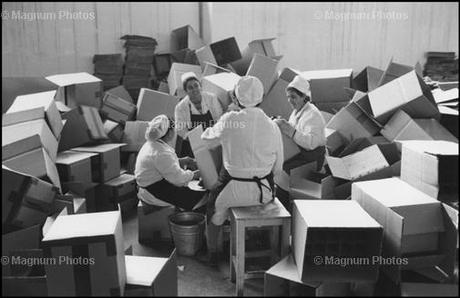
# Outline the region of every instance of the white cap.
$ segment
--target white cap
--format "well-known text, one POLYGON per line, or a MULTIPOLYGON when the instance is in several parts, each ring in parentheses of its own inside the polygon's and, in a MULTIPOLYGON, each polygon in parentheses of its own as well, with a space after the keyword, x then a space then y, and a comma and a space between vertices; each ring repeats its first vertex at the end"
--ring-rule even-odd
POLYGON ((159 115, 154 118, 154 119, 150 121, 145 134, 145 139, 148 141, 154 141, 163 137, 167 132, 170 125, 168 117, 165 115, 159 115))
POLYGON ((255 106, 261 102, 262 102, 264 90, 261 82, 258 78, 251 76, 243 76, 238 82, 235 87, 235 94, 240 104, 246 107, 251 107, 255 106))
POLYGON ((197 75, 193 72, 186 72, 181 75, 181 81, 183 85, 188 79, 193 78, 197 80, 198 80, 198 79, 197 75))
POLYGON ((303 77, 299 75, 298 75, 291 81, 293 82, 289 83, 286 89, 291 87, 296 89, 311 98, 311 94, 310 85, 309 81, 303 77))

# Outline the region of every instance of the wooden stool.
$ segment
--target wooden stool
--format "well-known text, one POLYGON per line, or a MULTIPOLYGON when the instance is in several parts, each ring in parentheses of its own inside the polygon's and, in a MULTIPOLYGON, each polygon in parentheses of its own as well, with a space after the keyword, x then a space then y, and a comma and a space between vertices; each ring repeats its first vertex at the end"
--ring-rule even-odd
POLYGON ((244 207, 235 207, 230 209, 231 230, 230 243, 230 277, 232 282, 236 280, 236 296, 242 296, 244 288, 244 279, 259 277, 263 277, 264 272, 245 272, 245 257, 267 256, 271 256, 271 265, 275 264, 278 260, 288 255, 290 230, 291 228, 291 215, 284 207, 276 197, 273 202, 263 205, 244 207), (271 243, 272 249, 268 251, 246 253, 245 248, 245 238, 246 228, 253 227, 271 227, 273 231, 271 239, 271 243), (281 228, 281 236, 279 234, 281 228))

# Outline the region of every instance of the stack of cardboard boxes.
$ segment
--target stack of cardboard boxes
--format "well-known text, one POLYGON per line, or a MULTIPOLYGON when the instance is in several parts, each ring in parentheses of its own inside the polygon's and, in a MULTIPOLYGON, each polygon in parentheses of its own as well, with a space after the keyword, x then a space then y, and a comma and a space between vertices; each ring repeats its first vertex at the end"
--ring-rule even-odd
POLYGON ((446 81, 444 82, 458 81, 458 59, 455 58, 455 52, 427 52, 426 55, 427 60, 424 66, 423 75, 429 77, 433 80, 438 81, 446 81))
POLYGON ((119 86, 123 75, 123 67, 124 63, 121 54, 99 54, 93 56, 94 71, 94 75, 99 78, 103 81, 103 89, 105 90, 113 88, 119 86))

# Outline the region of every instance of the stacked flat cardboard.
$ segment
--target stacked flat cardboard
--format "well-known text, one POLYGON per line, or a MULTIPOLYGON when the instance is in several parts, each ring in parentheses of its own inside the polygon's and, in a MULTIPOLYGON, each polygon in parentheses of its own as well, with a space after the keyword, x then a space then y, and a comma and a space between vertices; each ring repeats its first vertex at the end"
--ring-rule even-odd
POLYGON ((46 218, 53 210, 53 205, 59 191, 56 187, 49 183, 39 179, 10 169, 2 165, 2 233, 20 228, 26 228, 44 222, 46 218))
POLYGON ((92 153, 96 153, 96 155, 92 155, 91 158, 92 178, 93 182, 103 183, 108 181, 119 176, 120 172, 120 148, 124 146, 124 143, 108 143, 94 146, 80 147, 75 147, 71 151, 92 153))
POLYGON ((133 98, 136 102, 140 91, 140 88, 151 88, 152 86, 152 81, 151 77, 144 77, 129 75, 124 75, 122 79, 122 83, 123 85, 127 90, 132 98, 133 98))
POLYGON ((442 140, 454 142, 458 142, 458 139, 454 136, 435 119, 413 119, 406 113, 402 110, 400 110, 393 115, 380 132, 384 137, 390 141, 415 140, 442 140))
POLYGON ((352 69, 338 69, 334 70, 329 70, 307 71, 300 74, 310 82, 312 102, 314 103, 327 102, 339 102, 348 101, 348 97, 344 88, 347 87, 347 88, 351 87, 352 69))
POLYGON ((241 52, 242 58, 238 60, 231 63, 232 67, 234 68, 236 73, 240 75, 244 75, 247 71, 252 60, 255 54, 263 55, 264 56, 278 60, 283 56, 276 56, 274 48, 272 42, 275 38, 268 38, 266 39, 262 39, 254 40, 248 43, 247 47, 241 52))
POLYGON ((30 121, 19 123, 13 125, 2 127, 2 160, 10 159, 14 157, 31 151, 35 149, 43 148, 49 155, 52 161, 56 160, 56 157, 58 149, 58 142, 44 119, 39 119, 30 121))
POLYGON ((192 150, 196 160, 198 168, 202 177, 204 186, 207 189, 212 189, 213 185, 217 182, 218 176, 217 168, 218 169, 220 168, 220 164, 215 164, 218 158, 212 154, 205 144, 201 138, 203 131, 201 124, 189 132, 188 136, 192 150))
POLYGON ((146 244, 154 242, 165 241, 169 241, 172 239, 169 226, 169 215, 174 214, 175 212, 175 206, 161 207, 149 205, 140 200, 139 200, 137 208, 138 220, 138 237, 139 243, 143 243, 146 244))
POLYGON ((103 99, 103 103, 100 112, 105 118, 121 123, 131 120, 134 116, 136 111, 136 105, 110 93, 106 93, 103 99))
POLYGON ((458 81, 458 59, 455 59, 455 52, 427 52, 426 55, 427 59, 424 66, 423 75, 425 76, 429 76, 431 79, 439 81, 458 81))
POLYGON ((121 124, 107 119, 103 123, 104 131, 113 142, 120 142, 122 141, 123 133, 123 127, 121 124))
POLYGON ((217 64, 217 62, 213 54, 209 45, 206 45, 196 50, 195 53, 197 59, 203 71, 204 71, 205 67, 206 67, 206 63, 217 64))
POLYGON ((106 90, 115 87, 119 86, 123 73, 123 67, 124 63, 121 54, 100 54, 98 55, 94 55, 93 59, 94 69, 94 75, 99 78, 103 81, 103 89, 106 90))
POLYGON ((120 211, 71 215, 58 217, 42 240, 43 249, 45 257, 60 259, 77 258, 81 257, 81 264, 74 264, 70 262, 64 262, 53 265, 45 265, 49 296, 59 295, 63 296, 84 295, 90 296, 94 295, 117 296, 123 296, 126 280, 126 271, 123 247, 123 238, 120 211))
POLYGON ((224 110, 230 105, 231 101, 230 97, 229 92, 233 91, 235 86, 241 77, 231 72, 227 73, 223 72, 204 77, 202 81, 202 87, 203 91, 209 92, 215 94, 219 100, 224 110))
POLYGON ((42 148, 38 148, 21 154, 7 160, 3 160, 2 164, 14 170, 40 178, 52 183, 54 185, 60 189, 61 185, 58 172, 56 166, 54 162, 49 156, 47 152, 42 148))
POLYGON ((216 60, 218 65, 222 66, 238 60, 242 58, 240 50, 236 41, 234 37, 229 38, 225 39, 210 44, 210 47, 216 60))
POLYGON ((294 200, 293 217, 292 250, 297 269, 298 275, 302 282, 321 281, 329 282, 377 281, 379 265, 371 263, 370 258, 381 255, 383 232, 383 227, 361 208, 357 202, 348 201, 329 200, 325 201, 307 200, 294 200), (355 263, 344 267, 328 258, 356 258, 369 259, 369 263, 364 265, 355 263), (319 255, 325 261, 318 265, 317 259, 319 255))
POLYGON ((84 72, 80 73, 62 74, 45 77, 46 79, 59 86, 59 89, 55 99, 61 101, 71 108, 73 108, 82 105, 91 106, 99 109, 101 107, 102 95, 102 80, 94 76, 84 72))
POLYGON ((176 251, 174 250, 169 257, 165 258, 136 256, 125 256, 126 272, 126 281, 125 296, 177 296, 178 293, 177 278, 176 251))
POLYGON ((271 117, 275 116, 280 116, 285 119, 289 119, 289 117, 293 110, 287 99, 285 90, 287 86, 294 78, 298 73, 298 72, 289 68, 284 68, 281 73, 279 77, 275 82, 268 94, 264 97, 263 101, 259 106, 267 115, 271 117))
POLYGON ((401 179, 430 196, 445 201, 458 201, 458 143, 442 141, 403 141, 402 146, 401 179))
POLYGON ((352 87, 357 90, 364 92, 368 92, 374 90, 378 85, 379 81, 382 76, 384 72, 385 71, 370 66, 366 66, 360 73, 354 77, 352 83, 352 87))
POLYGON ((136 119, 142 121, 151 121, 155 117, 161 114, 164 114, 171 118, 174 118, 174 113, 177 102, 177 98, 168 94, 144 88, 142 88, 139 95, 139 99, 137 103, 137 112, 136 119))
POLYGON ((84 106, 80 106, 62 115, 63 119, 67 120, 64 126, 59 143, 58 151, 63 151, 92 142, 104 140, 108 139, 108 137, 104 130, 102 120, 98 112, 98 110, 92 107, 84 106))
POLYGON ((440 202, 420 191, 398 178, 388 178, 379 180, 360 182, 352 184, 352 200, 356 201, 384 227, 383 257, 403 257, 408 259, 405 263, 393 264, 382 267, 384 271, 393 280, 399 282, 401 277, 401 270, 405 270, 438 266, 448 275, 452 275, 455 255, 456 232, 450 219, 445 213, 440 202))
POLYGON ((252 59, 246 74, 248 76, 252 76, 256 77, 261 81, 264 88, 264 94, 267 94, 271 88, 276 78, 277 65, 279 61, 263 55, 255 54, 252 59))
POLYGON ((136 181, 134 175, 126 174, 121 175, 108 181, 104 182, 103 186, 106 194, 109 197, 109 201, 115 205, 120 204, 122 212, 126 212, 136 207, 138 203, 136 181))
POLYGON ((18 96, 10 107, 2 117, 2 126, 6 126, 18 123, 41 119, 45 119, 49 127, 57 139, 59 137, 63 127, 62 120, 59 112, 54 101, 54 97, 57 91, 49 91, 40 93, 18 96))
POLYGON ((148 121, 127 121, 125 124, 125 128, 123 138, 123 142, 127 144, 126 146, 122 148, 123 151, 134 152, 138 152, 142 146, 145 142, 145 133, 149 123, 148 121))
POLYGON ((77 152, 70 150, 67 151, 61 152, 57 155, 56 164, 58 171, 60 179, 63 182, 80 181, 84 183, 92 182, 91 159, 98 154, 82 152, 77 152))
POLYGON ((198 78, 201 78, 201 67, 197 65, 188 64, 180 63, 173 63, 170 70, 167 81, 170 92, 169 95, 176 95, 182 97, 186 95, 182 85, 181 78, 182 74, 187 72, 191 72, 195 73, 198 78))
POLYGON ((368 114, 373 116, 378 121, 383 124, 387 122, 395 112, 401 109, 414 118, 432 118, 439 119, 439 112, 431 92, 421 78, 417 75, 415 71, 411 71, 408 73, 399 77, 384 85, 379 87, 368 93, 368 95, 358 100, 357 104, 361 106, 368 114))

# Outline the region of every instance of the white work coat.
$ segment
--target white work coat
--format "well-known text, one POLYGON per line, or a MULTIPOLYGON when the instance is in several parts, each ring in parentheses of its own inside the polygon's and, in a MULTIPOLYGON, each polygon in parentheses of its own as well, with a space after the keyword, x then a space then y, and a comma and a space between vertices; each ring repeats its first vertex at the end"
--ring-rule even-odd
MULTIPOLYGON (((278 126, 259 108, 253 107, 230 112, 223 115, 216 125, 205 130, 201 137, 210 148, 222 144, 223 165, 232 177, 239 178, 252 178, 256 176, 260 178, 265 176, 272 172, 276 176, 282 172, 283 157, 283 146, 281 134, 278 126)), ((260 191, 258 185, 254 182, 247 182, 231 180, 217 197, 215 207, 216 211, 212 219, 214 224, 221 225, 226 219, 228 215, 228 209, 232 207, 258 205, 260 201, 260 191)), ((262 187, 264 204, 272 199, 272 193, 267 187, 262 187)), ((268 180, 261 180, 265 185, 269 186, 268 180)))
POLYGON ((326 142, 325 129, 326 123, 321 113, 316 106, 308 102, 298 112, 294 110, 291 114, 289 119, 289 123, 296 129, 293 140, 298 145, 307 150, 313 150, 321 146, 325 146, 326 142))

